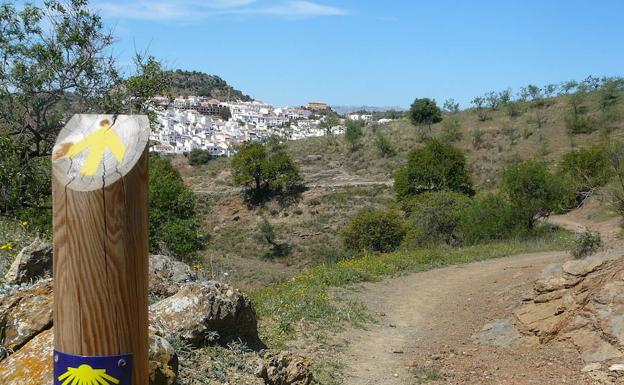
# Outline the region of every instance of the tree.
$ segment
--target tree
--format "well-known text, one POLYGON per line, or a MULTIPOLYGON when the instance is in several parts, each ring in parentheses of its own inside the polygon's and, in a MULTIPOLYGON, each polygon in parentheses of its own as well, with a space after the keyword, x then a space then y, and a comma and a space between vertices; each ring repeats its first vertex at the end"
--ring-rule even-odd
POLYGON ((399 200, 406 201, 416 195, 429 191, 454 191, 470 195, 474 194, 471 177, 466 167, 466 160, 462 151, 449 145, 436 140, 428 140, 424 147, 413 150, 409 156, 407 165, 396 171, 394 187, 399 200))
POLYGON ((607 184, 613 176, 613 171, 609 159, 609 150, 604 146, 593 146, 583 148, 577 151, 572 151, 564 154, 560 166, 560 172, 567 180, 573 188, 580 201, 589 195, 594 188, 607 184))
POLYGON ((513 165, 506 169, 503 176, 503 190, 516 212, 520 215, 521 222, 528 231, 533 228, 536 220, 541 217, 547 217, 554 211, 569 205, 573 198, 571 190, 566 187, 562 178, 549 172, 545 163, 536 161, 525 161, 513 165))
POLYGON ((188 163, 193 166, 207 164, 212 158, 209 151, 204 150, 200 149, 193 149, 189 152, 188 157, 188 163))
POLYGON ((345 139, 349 142, 352 150, 353 150, 357 147, 359 140, 364 136, 363 128, 365 123, 362 121, 354 121, 349 119, 346 123, 345 135, 345 139))
POLYGON ((271 152, 267 151, 266 147, 259 143, 248 143, 239 148, 231 163, 233 178, 235 183, 244 187, 252 200, 260 201, 269 197, 274 194, 291 192, 293 188, 300 184, 302 180, 298 168, 289 155, 281 147, 273 148, 271 152))
POLYGON ((184 183, 178 172, 171 164, 170 158, 161 156, 150 156, 149 188, 150 204, 149 210, 150 220, 150 248, 152 252, 171 252, 180 259, 189 261, 195 259, 197 253, 204 245, 204 238, 200 231, 200 223, 196 211, 196 203, 194 194, 184 183))
POLYGON ((444 101, 443 107, 444 111, 448 112, 449 113, 456 113, 460 111, 459 103, 458 103, 453 99, 451 98, 444 101))
POLYGON ((257 240, 261 242, 265 243, 269 245, 271 249, 265 256, 267 258, 276 258, 283 257, 289 254, 291 247, 286 243, 282 243, 278 242, 275 232, 274 228, 269 221, 264 217, 261 222, 258 224, 257 231, 255 235, 257 240))
POLYGON ((431 125, 442 121, 442 113, 434 100, 427 98, 423 98, 419 99, 416 99, 412 104, 409 111, 409 116, 413 124, 420 125, 426 125, 430 127, 431 125))
POLYGON ((331 114, 323 117, 318 127, 324 130, 325 130, 325 135, 327 136, 331 136, 332 134, 332 128, 339 125, 339 121, 338 117, 333 114, 331 114))

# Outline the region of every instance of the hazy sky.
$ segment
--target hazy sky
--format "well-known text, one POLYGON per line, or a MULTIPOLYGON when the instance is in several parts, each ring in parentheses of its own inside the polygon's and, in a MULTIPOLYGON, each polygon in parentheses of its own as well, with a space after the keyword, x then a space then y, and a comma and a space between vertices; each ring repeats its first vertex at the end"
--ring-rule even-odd
POLYGON ((135 49, 147 49, 172 69, 179 68, 217 74, 233 85, 254 97, 277 105, 297 105, 315 99, 342 105, 408 106, 415 97, 432 97, 439 101, 452 97, 466 105, 473 96, 492 90, 513 89, 532 83, 540 85, 572 79, 582 79, 591 74, 599 76, 624 75, 624 1, 576 0, 423 1, 323 0, 97 0, 92 7, 100 11, 119 40, 115 51, 121 62, 128 63, 135 49))

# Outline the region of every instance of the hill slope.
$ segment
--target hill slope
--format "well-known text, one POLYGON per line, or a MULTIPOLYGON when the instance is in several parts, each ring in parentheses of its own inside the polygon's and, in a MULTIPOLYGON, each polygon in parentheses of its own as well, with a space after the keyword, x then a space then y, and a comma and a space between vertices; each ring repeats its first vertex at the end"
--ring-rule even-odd
POLYGON ((215 75, 211 75, 195 71, 178 70, 170 71, 172 78, 172 91, 178 95, 193 95, 211 97, 221 100, 238 100, 249 101, 253 99, 241 91, 234 88, 221 78, 215 75))

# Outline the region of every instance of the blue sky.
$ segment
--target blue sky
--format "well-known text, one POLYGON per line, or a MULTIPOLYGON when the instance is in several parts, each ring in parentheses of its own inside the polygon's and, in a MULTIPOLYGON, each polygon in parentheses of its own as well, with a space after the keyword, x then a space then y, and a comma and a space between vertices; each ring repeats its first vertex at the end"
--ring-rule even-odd
POLYGON ((466 105, 473 96, 510 87, 515 90, 529 83, 540 85, 572 79, 580 80, 591 74, 598 76, 624 75, 624 1, 530 0, 469 1, 447 0, 434 1, 314 0, 97 0, 91 5, 100 12, 118 39, 115 51, 121 62, 129 62, 134 51, 147 49, 170 69, 179 68, 217 74, 233 85, 254 97, 278 105, 299 105, 311 100, 321 100, 336 105, 408 106, 416 97, 433 97, 440 103, 450 97, 466 105))

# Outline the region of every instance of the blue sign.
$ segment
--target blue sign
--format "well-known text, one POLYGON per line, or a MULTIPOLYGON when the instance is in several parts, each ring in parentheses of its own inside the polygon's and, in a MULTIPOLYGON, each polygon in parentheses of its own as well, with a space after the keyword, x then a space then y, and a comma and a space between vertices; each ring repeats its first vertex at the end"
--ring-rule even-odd
POLYGON ((54 385, 132 385, 132 357, 130 354, 111 356, 80 356, 67 354, 54 350, 54 385))

